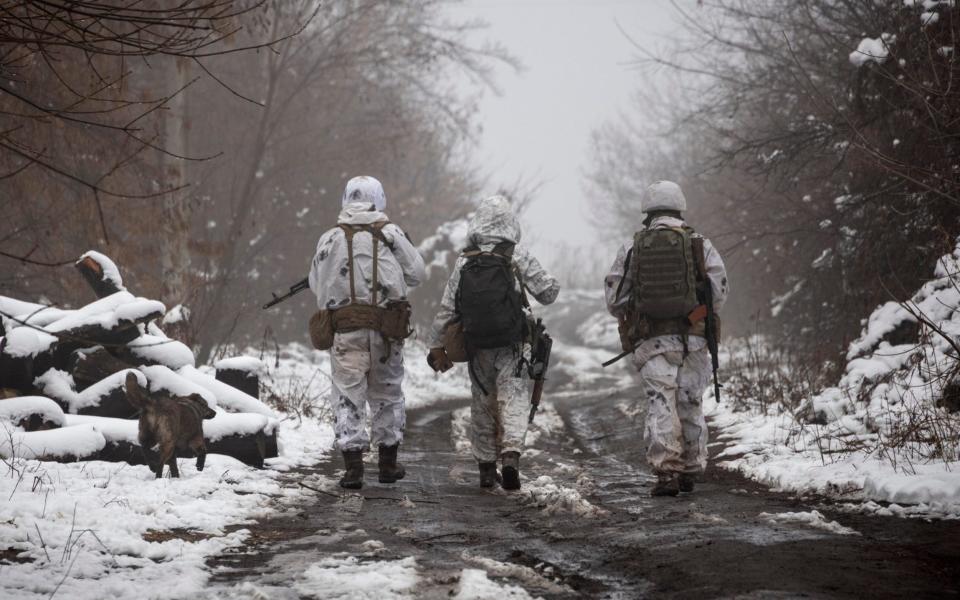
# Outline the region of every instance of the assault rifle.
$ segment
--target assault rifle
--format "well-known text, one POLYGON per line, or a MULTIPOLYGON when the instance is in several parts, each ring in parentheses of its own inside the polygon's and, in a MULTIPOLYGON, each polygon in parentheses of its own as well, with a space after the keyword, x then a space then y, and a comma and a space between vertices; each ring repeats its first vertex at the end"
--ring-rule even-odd
POLYGON ((531 409, 529 414, 528 423, 532 423, 538 409, 542 395, 551 356, 553 340, 547 332, 541 318, 537 320, 533 330, 532 340, 531 361, 529 367, 529 374, 535 382, 531 399, 531 409))
POLYGON ((702 238, 695 238, 694 243, 694 255, 698 270, 701 277, 699 294, 706 309, 706 313, 704 317, 705 325, 705 334, 707 345, 711 358, 714 390, 717 403, 721 402, 720 391, 721 387, 718 380, 719 358, 719 335, 716 312, 714 308, 713 287, 707 272, 702 238))
POLYGON ((270 301, 261 307, 266 310, 284 301, 305 290, 309 289, 308 279, 306 278, 290 287, 288 292, 279 296, 275 293, 271 292, 272 298, 270 301))
POLYGON ((708 349, 711 356, 714 390, 717 403, 721 402, 720 391, 721 386, 718 379, 719 359, 718 354, 719 350, 719 346, 717 322, 714 307, 712 285, 708 279, 704 286, 704 296, 707 312, 705 319, 706 339, 708 349))

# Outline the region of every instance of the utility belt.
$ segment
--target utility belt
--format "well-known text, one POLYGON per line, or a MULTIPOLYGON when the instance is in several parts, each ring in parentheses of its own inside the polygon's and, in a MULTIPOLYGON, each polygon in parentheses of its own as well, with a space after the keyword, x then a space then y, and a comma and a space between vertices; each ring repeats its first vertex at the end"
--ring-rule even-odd
MULTIPOLYGON (((618 329, 622 347, 625 352, 634 349, 645 340, 664 335, 678 335, 682 337, 692 336, 706 338, 706 315, 705 308, 700 305, 686 317, 670 319, 654 319, 641 315, 628 315, 619 321, 618 329)), ((717 325, 717 333, 719 338, 720 326, 719 318, 715 317, 717 325)))
POLYGON ((396 340, 406 339, 412 332, 410 325, 412 311, 410 303, 405 301, 392 301, 386 307, 358 304, 352 304, 336 310, 332 311, 332 325, 335 333, 343 333, 367 329, 380 332, 385 338, 396 340))

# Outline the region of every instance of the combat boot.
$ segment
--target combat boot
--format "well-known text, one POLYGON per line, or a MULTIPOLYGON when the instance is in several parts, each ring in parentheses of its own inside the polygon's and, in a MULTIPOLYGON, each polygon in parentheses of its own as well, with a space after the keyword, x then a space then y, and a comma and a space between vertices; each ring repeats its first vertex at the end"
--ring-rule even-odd
POLYGON ((345 473, 340 482, 340 486, 347 489, 361 489, 363 484, 364 465, 363 464, 363 452, 358 450, 356 451, 342 451, 345 467, 345 473))
POLYGON ((672 496, 677 496, 680 491, 679 481, 676 474, 670 473, 672 474, 662 474, 658 475, 658 481, 651 492, 651 496, 655 497, 672 496))
POLYGON ((678 478, 678 483, 680 492, 687 493, 691 493, 695 490, 696 477, 694 474, 686 473, 681 473, 678 478))
POLYGON ((379 470, 379 482, 389 484, 405 478, 405 468, 397 460, 397 456, 399 447, 399 443, 390 446, 380 445, 379 450, 378 464, 379 470))
POLYGON ((504 452, 502 455, 502 487, 506 490, 519 490, 521 486, 519 476, 519 452, 504 452))
POLYGON ((497 470, 496 462, 479 462, 480 482, 480 487, 485 488, 493 488, 500 480, 500 476, 497 470))

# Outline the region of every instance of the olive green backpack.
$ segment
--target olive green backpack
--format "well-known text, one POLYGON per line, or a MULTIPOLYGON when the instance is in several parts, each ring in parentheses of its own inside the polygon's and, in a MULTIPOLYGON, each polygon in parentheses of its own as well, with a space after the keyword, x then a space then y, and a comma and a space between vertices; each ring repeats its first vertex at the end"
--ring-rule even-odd
POLYGON ((683 319, 700 304, 697 297, 697 271, 692 241, 693 231, 688 228, 661 228, 640 231, 635 234, 631 261, 632 281, 636 282, 630 301, 632 313, 654 321, 683 319))

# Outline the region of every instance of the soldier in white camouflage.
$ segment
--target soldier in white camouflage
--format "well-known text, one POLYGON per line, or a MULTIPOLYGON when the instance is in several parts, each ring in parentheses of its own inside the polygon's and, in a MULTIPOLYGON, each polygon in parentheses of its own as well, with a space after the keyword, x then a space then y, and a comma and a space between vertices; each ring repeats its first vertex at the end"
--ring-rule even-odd
POLYGON ((719 311, 729 295, 728 282, 723 260, 710 241, 693 232, 682 218, 686 209, 686 200, 680 186, 667 180, 649 186, 643 199, 644 227, 632 243, 623 245, 605 280, 607 310, 620 321, 624 350, 630 350, 640 377, 640 396, 647 404, 644 434, 647 461, 659 479, 652 492, 656 496, 674 496, 681 492, 693 492, 697 477, 707 466, 707 428, 702 409, 702 397, 711 379, 711 361, 707 347, 702 289, 687 299, 676 298, 673 315, 669 303, 656 302, 658 290, 667 289, 660 299, 671 297, 684 281, 696 281, 698 286, 711 285, 714 312, 719 311), (647 252, 637 246, 639 240, 652 240, 642 232, 665 232, 670 247, 680 248, 676 259, 669 249, 657 249, 647 252), (678 273, 675 265, 684 265, 680 270, 696 269, 695 273, 678 273), (645 310, 657 313, 658 318, 642 314, 645 310))
MULTIPOLYGON (((532 385, 527 366, 531 349, 526 336, 530 330, 525 329, 510 341, 479 343, 467 334, 467 347, 474 343, 479 347, 470 352, 469 365, 473 397, 471 408, 471 438, 474 455, 479 465, 481 487, 493 487, 500 478, 504 489, 520 489, 519 458, 524 448, 531 402, 532 385), (502 479, 497 474, 497 460, 502 465, 502 479)), ((521 237, 520 225, 508 199, 502 196, 492 196, 483 201, 469 223, 467 248, 458 260, 448 281, 439 310, 432 327, 429 362, 435 370, 444 371, 451 367, 443 346, 444 332, 448 326, 465 318, 464 311, 471 299, 462 296, 463 271, 475 258, 503 262, 507 295, 517 298, 509 307, 494 303, 480 308, 491 313, 478 315, 480 323, 514 322, 507 313, 517 311, 516 316, 526 329, 529 310, 518 299, 528 291, 540 304, 552 304, 560 292, 559 284, 526 249, 519 245, 521 237)))
MULTIPOLYGON (((356 177, 348 182, 343 197, 338 226, 327 231, 319 240, 309 275, 309 286, 316 295, 318 308, 343 314, 345 308, 356 305, 385 307, 406 300, 410 289, 420 284, 425 278, 425 268, 421 256, 400 227, 389 222, 385 212, 386 200, 382 185, 374 177, 356 177), (349 241, 347 231, 356 231, 349 241)), ((405 427, 403 341, 384 338, 380 331, 368 328, 351 328, 335 333, 331 356, 332 373, 331 404, 334 409, 336 442, 344 457, 345 474, 340 483, 344 488, 362 488, 363 474, 363 454, 374 444, 379 451, 379 480, 383 483, 392 483, 404 477, 406 471, 396 458, 405 427), (372 412, 368 434, 368 410, 372 412)))

